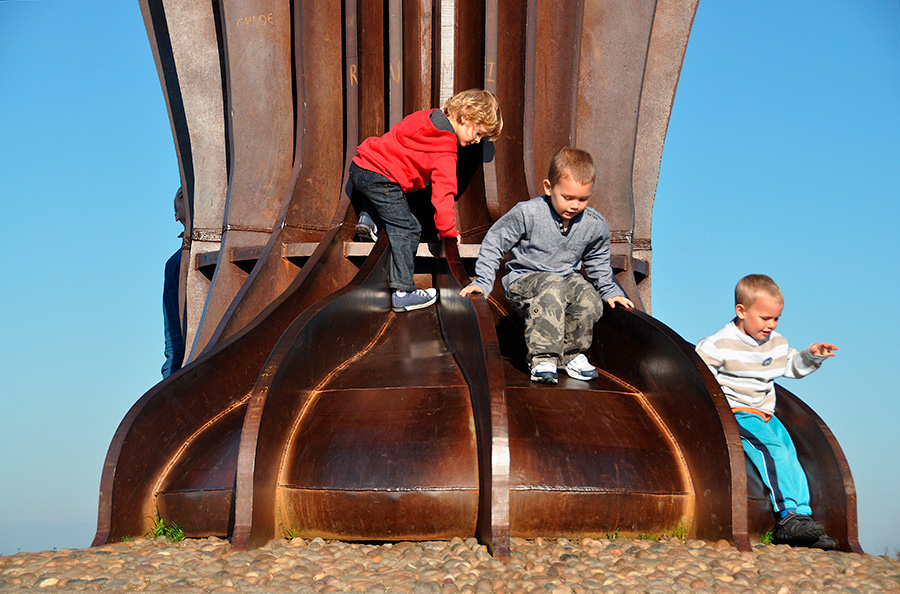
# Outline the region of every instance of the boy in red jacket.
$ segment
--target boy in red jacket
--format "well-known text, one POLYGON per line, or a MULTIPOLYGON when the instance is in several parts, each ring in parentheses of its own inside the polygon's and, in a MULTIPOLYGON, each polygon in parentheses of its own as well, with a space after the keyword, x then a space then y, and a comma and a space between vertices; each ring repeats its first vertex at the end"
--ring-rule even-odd
MULTIPOLYGON (((492 92, 478 89, 471 89, 459 93, 447 100, 441 109, 430 109, 412 113, 399 122, 381 137, 370 137, 360 144, 350 166, 350 178, 354 188, 366 197, 383 223, 391 245, 390 286, 392 290, 392 309, 398 313, 431 306, 436 300, 436 289, 417 290, 413 277, 414 261, 422 226, 409 209, 406 193, 425 188, 430 182, 435 224, 440 236, 460 238, 455 223, 454 203, 457 193, 457 147, 478 143, 483 137, 494 141, 499 136, 503 125, 498 99, 492 92)), ((364 206, 360 215, 356 233, 367 240, 375 240, 377 228, 364 206)))

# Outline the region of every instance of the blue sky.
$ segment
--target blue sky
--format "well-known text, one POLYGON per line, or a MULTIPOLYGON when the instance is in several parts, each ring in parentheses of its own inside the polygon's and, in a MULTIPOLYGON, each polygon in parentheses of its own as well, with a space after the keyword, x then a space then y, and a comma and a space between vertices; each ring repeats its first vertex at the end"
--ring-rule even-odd
MULTIPOLYGON (((799 349, 817 340, 835 342, 841 351, 813 376, 784 384, 810 404, 832 429, 847 456, 857 486, 861 544, 874 555, 900 550, 899 471, 900 390, 891 372, 894 338, 900 331, 894 299, 900 291, 895 257, 900 196, 900 12, 896 0, 820 0, 733 2, 700 1, 675 102, 664 152, 653 222, 653 314, 692 343, 720 328, 733 316, 733 284, 746 273, 769 273, 784 289, 786 306, 779 329, 799 349)), ((171 198, 180 181, 165 104, 137 1, 1 0, 0 5, 0 199, 2 269, 0 323, 0 554, 89 545, 95 529, 100 471, 114 431, 132 404, 158 380, 163 357, 161 294, 163 263, 179 245, 171 198)))

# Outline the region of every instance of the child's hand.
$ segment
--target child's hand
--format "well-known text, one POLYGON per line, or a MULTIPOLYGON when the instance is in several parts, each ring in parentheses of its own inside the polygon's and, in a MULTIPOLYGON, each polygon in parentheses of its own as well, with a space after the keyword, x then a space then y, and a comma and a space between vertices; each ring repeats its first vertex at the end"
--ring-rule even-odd
POLYGON ((837 346, 830 343, 818 342, 810 345, 809 349, 812 354, 821 357, 832 357, 837 356, 832 351, 838 350, 837 346))
POLYGON ((474 293, 483 294, 482 289, 477 285, 468 285, 463 287, 459 294, 464 297, 474 293))
POLYGON ((629 309, 633 308, 634 306, 633 302, 629 299, 625 297, 620 296, 616 296, 607 300, 608 305, 612 308, 615 308, 617 304, 629 309))

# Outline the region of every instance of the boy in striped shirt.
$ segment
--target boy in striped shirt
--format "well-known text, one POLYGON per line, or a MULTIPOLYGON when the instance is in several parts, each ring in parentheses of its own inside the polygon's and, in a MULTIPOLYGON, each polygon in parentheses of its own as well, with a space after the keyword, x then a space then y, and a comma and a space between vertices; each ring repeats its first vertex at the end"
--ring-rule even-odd
POLYGON ((780 377, 801 378, 817 370, 827 358, 835 356, 835 344, 818 342, 799 352, 789 346, 787 340, 775 331, 784 306, 783 295, 776 283, 767 275, 755 274, 741 278, 735 289, 735 317, 726 327, 696 344, 697 352, 716 377, 736 417, 745 453, 758 470, 768 489, 778 519, 773 537, 776 543, 804 546, 828 550, 836 548, 836 541, 825 533, 822 524, 813 520, 809 500, 808 482, 789 434, 774 413, 776 403, 775 380, 780 377))

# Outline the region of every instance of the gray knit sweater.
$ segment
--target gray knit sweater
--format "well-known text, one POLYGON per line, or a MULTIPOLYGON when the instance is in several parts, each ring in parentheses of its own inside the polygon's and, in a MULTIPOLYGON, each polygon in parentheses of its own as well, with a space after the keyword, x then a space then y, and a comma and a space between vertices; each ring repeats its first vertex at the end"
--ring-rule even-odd
POLYGON ((520 276, 534 272, 548 272, 564 276, 580 270, 583 262, 589 280, 604 300, 617 296, 624 296, 624 292, 615 281, 610 263, 610 231, 604 218, 597 210, 588 207, 571 221, 568 232, 565 236, 560 229, 561 218, 554 212, 547 196, 540 196, 517 204, 493 224, 482 242, 475 269, 476 277, 471 283, 479 286, 486 296, 492 291, 497 269, 502 259, 508 252, 510 256, 506 263, 502 283, 505 291, 520 276))

